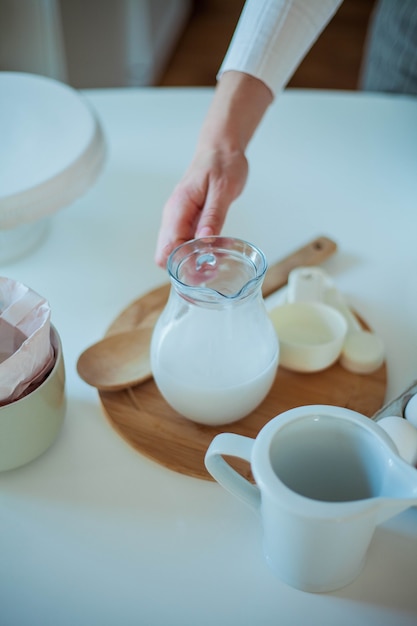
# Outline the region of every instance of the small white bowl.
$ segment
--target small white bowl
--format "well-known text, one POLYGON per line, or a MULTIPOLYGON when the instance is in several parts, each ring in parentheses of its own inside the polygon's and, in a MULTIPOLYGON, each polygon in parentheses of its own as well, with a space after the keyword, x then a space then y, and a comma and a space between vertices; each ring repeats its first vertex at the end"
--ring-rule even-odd
POLYGON ((333 308, 323 303, 309 302, 296 302, 280 305, 268 311, 278 336, 280 348, 280 365, 288 369, 303 372, 314 372, 322 370, 332 365, 339 358, 347 332, 347 323, 343 315, 333 308))
POLYGON ((16 468, 25 465, 41 455, 50 447, 57 437, 61 429, 66 410, 65 369, 61 340, 55 328, 51 324, 51 341, 55 350, 56 358, 55 363, 51 371, 43 382, 31 392, 16 401, 0 406, 0 472, 16 468))

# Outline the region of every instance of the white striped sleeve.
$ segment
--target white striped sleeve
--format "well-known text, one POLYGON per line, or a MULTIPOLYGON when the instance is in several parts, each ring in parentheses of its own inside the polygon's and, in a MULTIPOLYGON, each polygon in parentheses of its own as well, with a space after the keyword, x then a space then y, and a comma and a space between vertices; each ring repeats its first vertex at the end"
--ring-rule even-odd
POLYGON ((247 0, 244 7, 227 52, 218 74, 218 78, 227 70, 237 70, 251 75, 261 80, 276 94, 285 86, 306 54, 341 4, 343 0, 247 0))

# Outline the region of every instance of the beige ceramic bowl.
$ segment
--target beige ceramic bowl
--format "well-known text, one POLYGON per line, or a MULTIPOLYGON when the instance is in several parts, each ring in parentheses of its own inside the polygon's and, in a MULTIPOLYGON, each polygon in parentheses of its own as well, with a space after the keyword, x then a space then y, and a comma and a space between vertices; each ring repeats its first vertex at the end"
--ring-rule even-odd
POLYGON ((51 372, 42 384, 26 396, 14 402, 0 407, 0 471, 16 468, 25 464, 37 458, 50 447, 55 440, 60 430, 64 418, 66 407, 65 384, 65 372, 61 341, 55 328, 51 325, 51 341, 56 353, 56 359, 55 364, 51 372))
POLYGON ((328 305, 314 302, 295 302, 278 306, 269 312, 272 321, 278 336, 280 348, 280 365, 292 370, 302 372, 313 372, 322 370, 330 366, 338 359, 342 349, 347 331, 347 323, 343 315, 328 305))

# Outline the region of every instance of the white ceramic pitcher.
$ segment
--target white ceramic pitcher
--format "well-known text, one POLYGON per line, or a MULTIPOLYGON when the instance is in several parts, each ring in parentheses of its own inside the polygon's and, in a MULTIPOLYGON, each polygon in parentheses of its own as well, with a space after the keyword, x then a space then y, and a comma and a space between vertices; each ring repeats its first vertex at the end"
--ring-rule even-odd
POLYGON ((205 459, 207 469, 220 484, 259 512, 262 520, 264 553, 269 564, 279 577, 293 587, 312 592, 330 591, 341 587, 352 581, 361 571, 376 525, 417 503, 417 470, 402 459, 389 435, 375 422, 352 410, 332 406, 316 405, 296 408, 279 415, 266 424, 255 439, 226 432, 215 437, 208 449, 205 459), (240 475, 224 460, 223 455, 229 455, 247 460, 250 464, 256 484, 252 484, 240 475))

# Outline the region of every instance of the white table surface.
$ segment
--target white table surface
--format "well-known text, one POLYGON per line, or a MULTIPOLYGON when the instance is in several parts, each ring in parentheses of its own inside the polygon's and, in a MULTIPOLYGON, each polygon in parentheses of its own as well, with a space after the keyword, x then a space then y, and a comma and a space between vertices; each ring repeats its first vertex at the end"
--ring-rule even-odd
MULTIPOLYGON (((102 336, 110 322, 133 300, 166 280, 165 272, 154 265, 153 254, 162 205, 190 160, 199 128, 211 97, 211 89, 121 89, 84 92, 97 112, 107 137, 109 153, 104 171, 92 191, 54 217, 49 237, 35 253, 0 269, 1 274, 22 281, 49 299, 54 323, 62 337, 67 373, 68 410, 60 437, 43 456, 25 467, 0 474, 0 622, 1 626, 226 625, 314 624, 321 625, 415 625, 417 621, 417 509, 411 509, 378 527, 363 572, 351 585, 330 594, 309 594, 292 589, 273 576, 262 557, 260 522, 253 512, 214 483, 177 474, 141 456, 118 436, 103 416, 96 391, 79 379, 74 366, 82 350, 102 336)), ((386 342, 389 380, 386 401, 395 397, 417 378, 417 100, 412 98, 344 93, 288 91, 273 104, 249 149, 250 177, 246 189, 229 214, 224 233, 248 239, 262 248, 272 263, 321 233, 338 242, 338 253, 323 265, 349 300, 386 342)))

